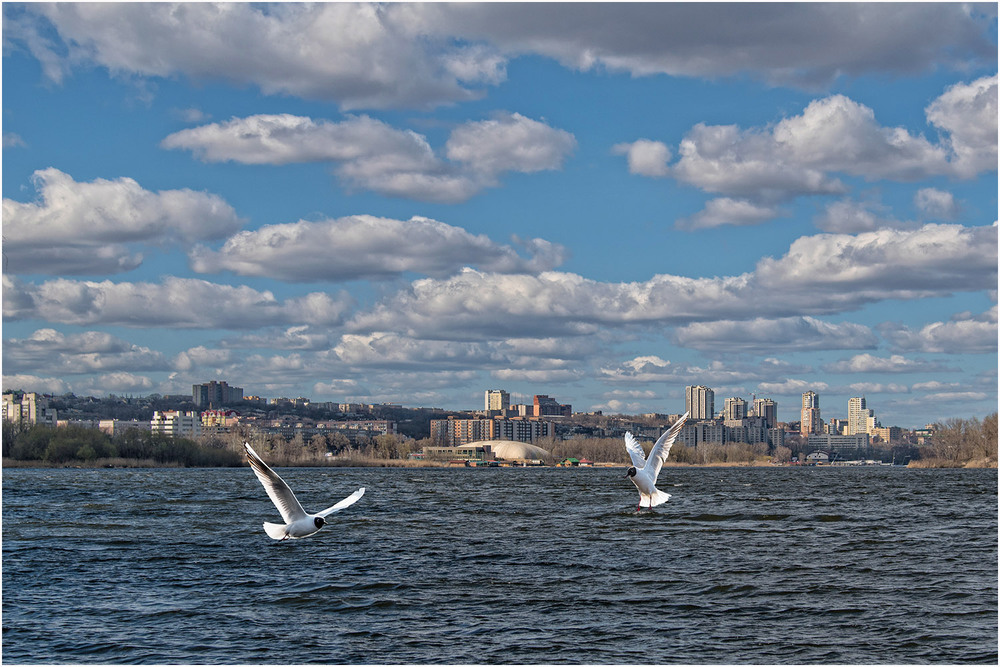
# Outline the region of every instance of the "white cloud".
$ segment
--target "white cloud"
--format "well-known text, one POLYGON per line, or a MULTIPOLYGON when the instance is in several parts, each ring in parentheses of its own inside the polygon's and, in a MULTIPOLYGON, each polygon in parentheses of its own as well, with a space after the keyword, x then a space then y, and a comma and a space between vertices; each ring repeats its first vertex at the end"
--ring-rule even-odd
POLYGON ((762 382, 758 384, 758 390, 765 395, 800 395, 806 391, 810 391, 822 392, 830 386, 823 382, 808 381, 797 379, 786 379, 779 382, 762 382))
POLYGON ((446 154, 450 160, 466 164, 474 171, 492 176, 507 171, 527 173, 561 168, 563 161, 576 147, 576 141, 572 134, 516 113, 500 114, 490 120, 466 123, 454 129, 446 145, 446 154))
POLYGON ((951 370, 938 363, 929 361, 909 359, 901 355, 892 355, 888 357, 879 357, 865 353, 833 363, 824 365, 822 370, 832 373, 901 373, 938 372, 951 370))
POLYGON ((824 213, 816 218, 815 222, 818 228, 824 231, 843 234, 853 234, 873 231, 888 227, 895 228, 907 226, 905 224, 888 216, 887 207, 876 201, 856 201, 848 199, 843 199, 827 205, 824 213))
POLYGON ((980 172, 996 169, 998 156, 998 76, 982 77, 968 84, 963 83, 955 84, 926 108, 927 119, 933 124, 948 133, 948 144, 953 154, 953 164, 958 175, 964 177, 970 177, 980 172))
POLYGON ((781 214, 777 207, 757 204, 748 200, 725 197, 709 200, 702 211, 689 218, 678 220, 676 226, 681 229, 695 230, 730 225, 740 226, 749 225, 755 225, 773 219, 781 214))
MULTIPOLYGON (((638 169, 633 164, 633 146, 656 146, 660 156, 667 154, 667 146, 647 139, 631 144, 618 144, 613 151, 628 155, 630 172, 650 176, 671 176, 706 192, 727 195, 710 203, 707 209, 685 223, 691 228, 708 227, 724 224, 754 224, 774 217, 767 214, 775 203, 800 196, 842 194, 848 191, 838 175, 907 182, 942 175, 968 179, 997 167, 997 80, 995 76, 953 86, 927 108, 928 121, 940 128, 943 136, 936 144, 901 127, 885 127, 877 122, 873 109, 839 94, 811 101, 801 114, 784 118, 772 126, 742 129, 735 125, 695 124, 680 142, 676 163, 649 159, 638 169)), ((828 214, 826 228, 837 231, 858 231, 864 223, 872 230, 873 221, 854 216, 845 220, 828 214)))
POLYGON ((463 229, 418 216, 406 221, 360 215, 330 220, 265 226, 253 231, 244 231, 230 238, 218 252, 200 246, 191 254, 191 265, 196 272, 207 273, 229 270, 241 275, 265 276, 281 280, 301 282, 391 278, 408 271, 436 276, 447 276, 467 265, 475 265, 487 270, 505 273, 536 272, 553 268, 564 260, 565 248, 540 239, 533 239, 522 243, 534 254, 526 259, 519 256, 514 248, 497 244, 483 235, 472 235, 463 229))
POLYGON ((960 354, 967 353, 996 353, 998 341, 997 307, 993 306, 990 310, 977 316, 966 313, 959 314, 947 322, 935 322, 925 325, 918 330, 896 323, 886 323, 880 326, 880 331, 898 350, 919 352, 960 354))
POLYGON ((645 139, 640 139, 634 142, 616 144, 612 149, 613 154, 626 155, 630 173, 638 175, 653 177, 663 177, 669 175, 668 163, 671 158, 670 148, 662 142, 645 139))
POLYGON ((190 150, 200 159, 211 162, 232 161, 247 164, 282 164, 308 162, 330 162, 336 165, 335 172, 348 189, 367 189, 387 195, 442 202, 460 202, 472 197, 484 188, 497 186, 500 174, 511 171, 525 173, 561 168, 563 162, 576 146, 575 138, 569 133, 515 113, 498 115, 492 120, 466 123, 454 129, 446 145, 449 162, 438 157, 423 135, 407 130, 400 130, 367 116, 353 117, 338 123, 287 114, 251 116, 179 131, 166 137, 161 143, 164 148, 190 150))
POLYGON ((109 394, 149 394, 155 386, 152 380, 148 377, 125 372, 115 372, 101 375, 88 383, 78 383, 75 392, 83 395, 98 396, 109 394))
POLYGON ((984 16, 955 5, 787 4, 584 3, 569 5, 534 3, 510 5, 492 3, 447 5, 431 4, 405 8, 416 30, 488 41, 510 54, 533 53, 552 57, 567 67, 628 72, 634 76, 661 74, 676 76, 720 77, 746 73, 772 83, 810 86, 825 85, 842 75, 854 76, 874 72, 913 73, 941 66, 960 68, 971 61, 988 63, 995 58, 995 45, 985 36, 992 12, 984 16))
POLYGON ((2 145, 3 149, 19 147, 25 147, 26 144, 22 137, 16 133, 10 132, 4 132, 2 136, 2 145))
POLYGON ((93 331, 71 334, 66 334, 50 328, 43 328, 22 339, 13 338, 4 340, 3 361, 7 370, 60 375, 86 374, 112 370, 130 371, 143 370, 164 370, 168 367, 165 357, 159 352, 146 347, 135 345, 104 332, 93 331))
POLYGON ((265 326, 296 324, 334 325, 340 323, 352 303, 346 292, 333 296, 323 293, 313 293, 280 301, 271 292, 255 290, 246 286, 221 285, 199 280, 168 277, 161 283, 115 283, 56 279, 39 284, 28 283, 3 275, 3 317, 11 319, 40 319, 50 322, 85 326, 95 324, 141 327, 256 329, 265 326))
POLYGON ((39 194, 38 202, 25 203, 3 198, 4 249, 9 261, 9 271, 16 273, 101 274, 131 270, 141 264, 142 256, 131 251, 136 244, 159 245, 221 238, 237 230, 241 223, 234 210, 218 196, 186 189, 149 192, 131 178, 97 179, 88 183, 78 183, 57 168, 34 171, 33 183, 39 194))
POLYGON ((428 107, 475 99, 483 94, 482 87, 504 81, 508 59, 525 54, 539 54, 576 69, 622 71, 636 76, 651 75, 714 77, 748 74, 771 83, 812 87, 826 85, 843 75, 856 76, 872 73, 910 74, 942 67, 958 69, 995 60, 995 47, 987 33, 995 8, 970 10, 956 3, 880 4, 872 3, 760 5, 645 3, 631 5, 514 3, 406 3, 383 5, 355 3, 280 3, 266 7, 239 3, 136 4, 61 3, 29 6, 18 12, 5 10, 4 39, 23 46, 39 60, 48 79, 61 82, 74 67, 95 64, 118 74, 152 77, 184 76, 197 81, 225 80, 240 86, 252 84, 268 95, 289 95, 337 102, 344 108, 428 107))
POLYGON ((64 394, 70 391, 68 383, 64 380, 60 378, 50 377, 41 377, 29 374, 4 374, 2 377, 2 386, 5 391, 21 390, 49 394, 59 395, 64 394))
POLYGON ((724 320, 692 323, 676 329, 672 336, 673 342, 681 346, 700 350, 749 351, 763 352, 779 350, 783 352, 807 350, 856 349, 876 348, 879 339, 867 326, 851 323, 828 323, 809 316, 771 319, 757 318, 745 321, 724 320))
POLYGON ((901 394, 910 392, 910 388, 905 385, 896 383, 883 383, 862 382, 849 384, 849 389, 853 395, 887 394, 901 394))
POLYGON ((289 95, 337 102, 344 108, 429 107, 477 98, 482 94, 468 85, 495 83, 504 79, 503 60, 444 39, 432 39, 414 32, 399 11, 390 6, 355 3, 279 3, 266 7, 237 3, 134 4, 67 4, 31 7, 29 11, 45 17, 59 35, 59 43, 47 38, 47 27, 33 15, 24 16, 10 26, 16 37, 43 63, 47 77, 60 82, 74 64, 95 63, 117 73, 156 77, 183 75, 197 81, 222 79, 237 85, 255 85, 266 95, 289 95))
POLYGON ((997 228, 931 224, 915 230, 882 230, 854 236, 825 234, 797 239, 781 259, 763 258, 753 272, 736 276, 695 279, 670 275, 658 275, 639 283, 602 283, 574 274, 550 271, 534 275, 502 275, 466 269, 451 278, 416 280, 408 289, 388 297, 369 310, 355 316, 347 325, 353 331, 407 331, 410 335, 438 337, 574 336, 594 333, 599 327, 641 325, 685 325, 694 322, 821 315, 843 312, 886 299, 906 299, 988 289, 996 285, 997 228))
POLYGON ((959 207, 952 193, 934 188, 922 188, 915 193, 914 202, 917 208, 927 217, 940 220, 950 220, 956 218, 959 212, 959 207))

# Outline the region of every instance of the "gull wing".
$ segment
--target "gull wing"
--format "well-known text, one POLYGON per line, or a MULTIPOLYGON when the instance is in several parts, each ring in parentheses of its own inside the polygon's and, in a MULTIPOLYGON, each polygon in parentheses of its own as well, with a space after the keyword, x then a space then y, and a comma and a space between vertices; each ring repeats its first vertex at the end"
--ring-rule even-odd
POLYGON ((332 513, 336 512, 353 504, 359 500, 365 494, 365 487, 361 487, 351 495, 345 498, 334 505, 318 513, 318 516, 325 517, 332 513))
POLYGON ((689 415, 687 411, 670 429, 663 433, 654 445, 649 454, 649 460, 652 466, 651 471, 651 479, 655 482, 657 476, 663 463, 667 459, 670 450, 689 415))
POLYGON ((638 469, 642 469, 646 464, 646 456, 644 451, 631 432, 626 432, 624 437, 625 441, 625 446, 633 464, 638 469))
POLYGON ((270 498, 280 513, 286 524, 290 523, 308 516, 288 486, 256 453, 249 444, 245 443, 246 453, 248 462, 270 498))

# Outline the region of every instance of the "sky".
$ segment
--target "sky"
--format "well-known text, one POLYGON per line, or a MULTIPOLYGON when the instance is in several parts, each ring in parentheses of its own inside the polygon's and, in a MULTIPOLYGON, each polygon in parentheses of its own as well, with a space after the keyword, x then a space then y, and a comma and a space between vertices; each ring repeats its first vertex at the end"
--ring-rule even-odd
POLYGON ((882 425, 915 428, 953 418, 982 418, 997 410, 997 4, 921 3, 700 3, 112 4, 2 4, 3 389, 81 395, 190 394, 192 384, 222 379, 256 396, 481 410, 486 389, 506 389, 518 403, 544 393, 578 411, 681 413, 686 385, 711 386, 719 410, 727 397, 774 399, 780 421, 798 421, 803 391, 818 392, 823 419, 846 418, 849 397, 864 396, 882 425))

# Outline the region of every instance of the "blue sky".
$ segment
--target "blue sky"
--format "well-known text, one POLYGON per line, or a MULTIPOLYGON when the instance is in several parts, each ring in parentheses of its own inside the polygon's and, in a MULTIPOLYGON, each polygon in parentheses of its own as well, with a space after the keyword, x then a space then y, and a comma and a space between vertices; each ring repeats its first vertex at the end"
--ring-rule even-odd
POLYGON ((823 418, 846 417, 848 397, 864 395, 882 424, 913 428, 953 417, 982 417, 997 409, 997 21, 995 4, 491 4, 3 4, 3 387, 61 394, 188 394, 192 384, 220 378, 259 396, 480 409, 485 389, 503 388, 523 401, 540 392, 578 409, 622 413, 682 411, 686 384, 710 385, 719 407, 728 396, 773 398, 782 420, 797 420, 802 391, 819 392, 823 418))

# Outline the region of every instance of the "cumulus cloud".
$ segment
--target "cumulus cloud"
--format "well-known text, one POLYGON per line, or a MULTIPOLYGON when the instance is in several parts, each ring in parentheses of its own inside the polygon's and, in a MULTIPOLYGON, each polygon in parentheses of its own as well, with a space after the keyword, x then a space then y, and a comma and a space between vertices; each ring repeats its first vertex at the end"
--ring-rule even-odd
POLYGON ((844 234, 853 234, 874 231, 882 228, 907 226, 906 224, 889 216, 887 207, 876 201, 856 201, 849 199, 842 199, 827 205, 823 213, 815 219, 816 226, 823 231, 844 234))
MULTIPOLYGON (((916 230, 882 230, 856 236, 824 234, 797 239, 782 258, 763 258, 752 273, 710 278, 658 275, 637 283, 604 283, 568 273, 549 271, 534 275, 503 275, 467 269, 447 279, 422 279, 354 317, 347 326, 355 331, 405 331, 418 336, 572 336, 590 334, 605 326, 682 325, 705 321, 814 316, 843 312, 886 299, 908 299, 993 288, 996 283, 997 227, 965 227, 957 225, 928 225, 916 230)), ((860 332, 854 332, 854 340, 870 340, 860 332)))
POLYGON ((132 252, 137 244, 159 245, 221 238, 237 230, 242 225, 234 210, 218 196, 186 189, 152 192, 144 189, 132 178, 98 179, 88 183, 80 183, 54 167, 34 172, 32 181, 40 197, 36 202, 24 203, 4 198, 2 205, 4 225, 4 249, 9 261, 8 269, 14 273, 104 274, 131 270, 141 263, 143 255, 132 252))
POLYGON ((147 347, 135 345, 105 332, 93 331, 71 334, 63 333, 51 328, 35 330, 28 338, 12 338, 4 341, 3 359, 5 367, 9 370, 41 372, 66 375, 83 374, 107 371, 165 370, 168 366, 164 355, 147 347))
POLYGON ((512 246, 497 244, 485 236, 469 234, 466 230, 419 216, 406 221, 360 215, 330 220, 264 226, 258 230, 242 232, 230 238, 218 252, 200 246, 191 253, 191 266, 197 272, 208 273, 229 270, 242 275, 264 276, 293 282, 338 281, 391 278, 407 272, 436 276, 447 276, 468 265, 503 273, 533 273, 554 268, 564 261, 565 248, 541 239, 531 239, 520 243, 533 255, 523 259, 512 246))
POLYGON ((49 377, 44 377, 28 374, 3 374, 2 379, 3 391, 23 390, 56 395, 61 395, 70 392, 69 384, 61 378, 49 377))
POLYGON ((335 172, 347 188, 371 190, 382 194, 428 201, 457 202, 466 200, 485 188, 498 185, 499 176, 505 172, 529 173, 560 168, 568 155, 575 149, 576 139, 569 133, 515 113, 497 115, 494 119, 463 124, 453 130, 446 146, 447 161, 437 156, 424 136, 410 130, 400 130, 367 116, 351 117, 341 123, 286 114, 250 116, 179 131, 166 137, 161 143, 164 148, 189 150, 202 160, 213 162, 231 161, 247 164, 282 164, 308 162, 329 162, 336 165, 335 172))
POLYGON ((266 95, 289 95, 337 102, 344 108, 429 107, 480 98, 479 84, 495 84, 504 78, 504 60, 473 46, 462 46, 449 39, 433 39, 415 32, 392 6, 355 3, 280 3, 266 7, 236 3, 204 3, 135 5, 70 3, 31 7, 4 23, 12 36, 39 59, 48 78, 60 82, 76 64, 97 64, 117 73, 156 77, 183 75, 198 81, 225 80, 240 86, 255 85, 266 95))
POLYGON ((959 212, 959 207, 952 193, 934 188, 922 188, 915 193, 914 202, 917 208, 928 218, 942 220, 950 220, 956 218, 959 212))
POLYGON ((570 6, 531 3, 512 6, 492 3, 447 5, 432 4, 407 11, 416 29, 438 35, 456 35, 489 41, 508 53, 534 53, 554 58, 565 66, 583 70, 602 69, 627 72, 635 76, 662 74, 677 76, 718 77, 746 73, 775 84, 824 85, 841 75, 859 75, 872 72, 912 73, 940 66, 960 68, 971 61, 987 63, 995 56, 995 47, 987 36, 992 7, 974 13, 957 6, 926 5, 908 6, 833 4, 759 5, 729 4, 631 4, 587 3, 570 6))
POLYGON ((353 302, 343 291, 336 295, 313 293, 280 301, 270 291, 258 291, 246 286, 220 285, 201 280, 167 277, 160 283, 118 283, 57 279, 36 284, 3 275, 3 316, 12 320, 39 319, 55 323, 82 325, 100 324, 136 327, 255 329, 264 326, 296 324, 339 325, 353 302))
POLYGON ((762 352, 779 350, 783 352, 809 350, 854 349, 869 349, 877 347, 878 338, 867 326, 851 323, 830 323, 806 316, 771 319, 757 318, 745 321, 728 320, 709 322, 698 322, 676 328, 672 336, 672 341, 680 346, 703 350, 751 351, 762 352))
POLYGON ((75 67, 95 64, 124 75, 167 77, 182 75, 198 81, 226 80, 237 85, 254 85, 267 95, 289 95, 337 102, 345 109, 407 107, 425 108, 480 98, 487 87, 504 81, 509 59, 534 53, 579 70, 603 69, 645 75, 715 77, 745 74, 775 84, 817 87, 841 77, 873 73, 910 74, 942 67, 960 69, 995 60, 995 46, 988 35, 995 8, 988 5, 972 10, 955 3, 761 5, 645 3, 618 5, 595 3, 572 5, 533 3, 405 3, 385 5, 350 3, 207 4, 57 3, 5 9, 5 39, 30 51, 51 81, 61 82, 75 67))
POLYGON ((823 366, 823 370, 833 373, 898 373, 939 372, 952 370, 938 363, 924 360, 909 359, 901 355, 892 355, 888 357, 880 357, 865 353, 832 363, 823 366))
POLYGON ((774 382, 762 382, 758 384, 758 390, 765 395, 800 395, 807 391, 812 391, 821 392, 829 388, 829 385, 823 382, 816 382, 790 378, 782 381, 774 382))
POLYGON ((629 172, 633 174, 654 177, 663 177, 669 174, 668 162, 671 158, 671 152, 667 145, 662 142, 645 139, 641 139, 634 142, 617 144, 611 149, 614 154, 627 156, 629 172))
POLYGON ((927 107, 926 114, 929 122, 947 132, 947 143, 952 153, 952 163, 958 176, 969 177, 981 172, 996 169, 998 156, 998 76, 982 77, 968 84, 963 83, 955 84, 927 107))
POLYGON ((960 354, 967 353, 996 353, 998 340, 997 305, 979 316, 968 313, 960 313, 947 322, 934 322, 917 329, 898 323, 887 322, 879 326, 880 333, 896 348, 905 351, 960 354))
POLYGON ((746 225, 755 225, 778 217, 781 213, 777 207, 757 204, 748 200, 724 197, 713 199, 707 202, 703 210, 689 218, 678 220, 676 226, 680 229, 694 230, 729 225, 741 226, 746 225))
MULTIPOLYGON (((650 158, 633 165, 633 152, 642 157, 655 145, 660 157, 669 154, 667 146, 647 139, 631 144, 618 144, 614 150, 629 157, 629 172, 650 176, 669 176, 709 193, 725 195, 709 202, 704 210, 678 225, 692 229, 727 224, 755 224, 773 217, 773 204, 800 196, 842 194, 849 190, 838 175, 905 182, 936 176, 970 178, 997 167, 997 76, 953 86, 926 108, 928 121, 940 129, 942 138, 935 143, 904 128, 883 126, 876 120, 874 110, 841 94, 811 101, 800 114, 785 118, 771 126, 742 129, 735 125, 696 124, 681 140, 676 163, 650 158)), ((845 210, 830 210, 823 223, 830 231, 859 231, 864 224, 871 230, 876 221, 861 209, 844 218, 845 210)), ((928 191, 917 201, 929 211, 955 213, 938 191, 928 191)))

